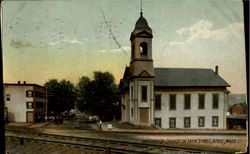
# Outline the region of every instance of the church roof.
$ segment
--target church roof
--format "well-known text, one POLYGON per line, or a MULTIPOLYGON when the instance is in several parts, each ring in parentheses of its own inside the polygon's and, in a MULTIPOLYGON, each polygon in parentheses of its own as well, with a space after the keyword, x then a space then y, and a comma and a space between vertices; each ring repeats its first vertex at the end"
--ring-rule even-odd
POLYGON ((193 68, 156 68, 154 69, 155 73, 155 86, 158 87, 229 87, 230 85, 223 79, 218 75, 211 69, 193 68))
POLYGON ((151 35, 150 36, 152 35, 152 30, 148 25, 147 20, 143 17, 143 13, 141 12, 140 16, 135 25, 135 28, 132 33, 131 36, 134 36, 142 32, 146 32, 151 35))
POLYGON ((147 21, 143 16, 142 13, 141 14, 135 25, 135 28, 149 28, 147 21))

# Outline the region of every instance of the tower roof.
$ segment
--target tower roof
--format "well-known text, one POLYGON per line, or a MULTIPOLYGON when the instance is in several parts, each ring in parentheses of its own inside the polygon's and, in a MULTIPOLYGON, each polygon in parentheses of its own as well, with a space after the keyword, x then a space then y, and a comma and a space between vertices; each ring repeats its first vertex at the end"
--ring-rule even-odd
POLYGON ((131 35, 133 37, 140 33, 144 31, 151 35, 152 37, 152 30, 148 25, 147 20, 143 17, 143 13, 141 12, 140 11, 140 16, 135 25, 135 29, 133 31, 131 35))
POLYGON ((143 17, 143 13, 141 11, 140 16, 135 25, 135 28, 150 28, 148 25, 147 20, 143 17))

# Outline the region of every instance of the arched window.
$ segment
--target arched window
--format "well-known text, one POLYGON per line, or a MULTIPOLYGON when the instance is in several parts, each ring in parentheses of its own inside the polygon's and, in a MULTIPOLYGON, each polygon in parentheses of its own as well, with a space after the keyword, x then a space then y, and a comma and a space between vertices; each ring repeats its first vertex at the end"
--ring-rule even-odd
POLYGON ((141 56, 147 56, 148 53, 147 48, 147 43, 144 42, 140 44, 140 52, 141 56))

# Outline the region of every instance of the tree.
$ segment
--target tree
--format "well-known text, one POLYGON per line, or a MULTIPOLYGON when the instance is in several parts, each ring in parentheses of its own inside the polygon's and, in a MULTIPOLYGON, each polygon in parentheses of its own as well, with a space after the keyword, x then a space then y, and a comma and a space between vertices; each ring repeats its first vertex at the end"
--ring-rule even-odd
POLYGON ((80 78, 78 83, 75 87, 76 97, 76 106, 79 111, 84 112, 84 106, 86 106, 85 102, 87 101, 85 99, 87 94, 86 90, 86 86, 90 83, 90 79, 88 77, 84 76, 81 78, 80 78))
POLYGON ((246 114, 248 113, 248 107, 245 101, 240 103, 239 102, 239 106, 240 104, 243 109, 243 113, 246 114))
POLYGON ((73 91, 74 87, 74 86, 71 82, 66 80, 62 80, 59 82, 58 83, 57 79, 52 79, 48 81, 43 85, 47 88, 48 96, 48 113, 51 113, 52 110, 54 113, 58 113, 70 110, 70 109, 74 108, 75 96, 75 92, 73 91))
MULTIPOLYGON (((114 78, 112 74, 108 72, 94 72, 94 75, 93 80, 90 80, 86 77, 82 77, 79 82, 76 89, 78 98, 77 100, 78 104, 77 106, 80 111, 84 111, 86 113, 94 115, 98 115, 101 119, 105 120, 109 120, 113 119, 115 112, 115 110, 120 107, 117 107, 117 102, 119 102, 119 95, 118 88, 115 84, 115 82, 114 78)), ((115 114, 119 115, 119 112, 115 114)))

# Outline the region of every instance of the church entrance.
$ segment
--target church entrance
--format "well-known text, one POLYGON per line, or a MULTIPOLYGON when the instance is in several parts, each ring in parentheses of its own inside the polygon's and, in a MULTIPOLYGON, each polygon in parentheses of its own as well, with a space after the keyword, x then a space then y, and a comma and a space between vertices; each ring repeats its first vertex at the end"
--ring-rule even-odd
POLYGON ((149 122, 149 109, 147 108, 141 108, 140 111, 140 123, 144 124, 149 122))

